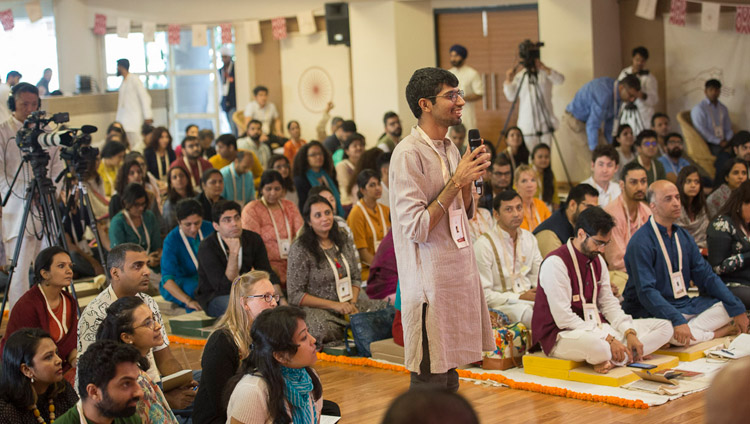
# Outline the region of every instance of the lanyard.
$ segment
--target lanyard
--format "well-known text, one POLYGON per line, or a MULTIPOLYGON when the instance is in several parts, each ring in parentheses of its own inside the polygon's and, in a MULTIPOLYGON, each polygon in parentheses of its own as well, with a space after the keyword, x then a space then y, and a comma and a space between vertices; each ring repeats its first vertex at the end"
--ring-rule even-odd
MULTIPOLYGON (((584 287, 577 258, 577 257, 572 246, 572 242, 570 239, 567 243, 567 247, 572 259, 576 273, 577 279, 578 279, 579 293, 581 300, 583 306, 587 304, 584 292, 584 287)), ((596 302, 598 294, 598 281, 596 281, 595 276, 593 265, 589 263, 592 278, 594 281, 594 291, 592 301, 590 304, 596 306, 596 302)))
MULTIPOLYGON (((628 241, 630 240, 631 236, 631 221, 628 208, 626 202, 623 200, 622 202, 626 217, 626 224, 628 237, 628 241)), ((637 223, 639 212, 639 208, 637 208, 635 217, 637 223)))
MULTIPOLYGON (((666 162, 670 165, 671 169, 674 172, 672 173, 678 174, 679 172, 679 171, 675 166, 674 164, 668 156, 666 162)), ((678 165, 679 167, 679 164, 678 165)))
MULTIPOLYGON (((672 265, 662 237, 656 225, 653 215, 650 220, 652 227, 655 233, 663 254, 665 259, 670 278, 673 273, 672 265)), ((682 264, 682 251, 678 236, 675 231, 675 241, 677 245, 678 257, 678 267, 677 272, 681 272, 682 264)))
MULTIPOLYGON (((229 260, 229 256, 227 251, 225 247, 224 246, 223 241, 219 233, 218 232, 216 233, 219 244, 227 259, 228 260, 229 260)), ((241 236, 240 238, 240 246, 238 254, 238 269, 241 269, 243 255, 242 257, 243 250, 241 240, 241 236)))
POLYGON ((162 180, 166 177, 166 171, 165 173, 166 163, 166 157, 169 155, 165 152, 164 156, 160 157, 158 153, 155 153, 156 160, 157 164, 157 179, 162 180))
POLYGON ((715 107, 718 113, 718 117, 719 125, 716 124, 716 121, 714 117, 714 113, 711 110, 711 106, 713 105, 709 102, 708 114, 710 115, 713 127, 716 128, 722 127, 723 129, 723 113, 717 102, 717 106, 715 107))
POLYGON ((525 218, 531 232, 541 221, 540 217, 539 212, 535 206, 535 205, 532 199, 532 204, 531 202, 530 207, 534 212, 536 221, 534 226, 532 226, 531 215, 526 213, 526 209, 524 206, 524 218, 525 218))
MULTIPOLYGON (((357 202, 357 206, 361 209, 368 224, 371 230, 373 238, 373 242, 376 243, 380 240, 377 235, 376 230, 370 218, 367 210, 364 204, 361 199, 357 202)), ((386 223, 384 214, 381 209, 379 204, 376 201, 375 211, 380 217, 383 232, 385 237, 386 227, 386 223)))
MULTIPOLYGON (((196 271, 198 268, 198 261, 196 257, 192 247, 188 241, 186 236, 182 229, 178 229, 184 244, 195 266, 196 271)), ((203 239, 202 231, 199 228, 198 235, 201 242, 203 239)))
POLYGON ((87 424, 87 421, 84 414, 83 409, 82 401, 80 400, 79 400, 76 405, 77 410, 79 414, 80 424, 87 424))
MULTIPOLYGON (((656 181, 657 179, 657 175, 656 166, 653 159, 651 159, 651 169, 653 176, 653 181, 656 181)), ((645 168, 645 165, 643 164, 640 156, 638 156, 637 159, 638 163, 645 168)))
MULTIPOLYGON (((448 164, 447 165, 440 154, 429 136, 418 126, 415 127, 419 133, 422 139, 437 155, 441 165, 441 169, 444 182, 446 184, 450 179, 453 175, 453 171, 451 167, 450 158, 446 149, 445 155, 448 160, 448 164)), ((445 138, 443 141, 445 142, 445 138)))
MULTIPOLYGON (((232 185, 234 200, 238 202, 238 197, 236 187, 236 183, 237 175, 234 168, 234 164, 231 164, 229 169, 231 176, 232 185)), ((241 190, 240 190, 242 198, 240 204, 241 206, 245 204, 245 174, 242 174, 240 179, 241 185, 241 190)))
POLYGON ((507 156, 511 163, 511 169, 514 170, 516 169, 516 165, 515 158, 512 152, 512 150, 510 146, 509 145, 506 149, 507 156))
MULTIPOLYGON (((323 249, 324 253, 333 272, 337 288, 341 278, 340 278, 337 266, 326 251, 327 250, 323 249)), ((347 277, 351 280, 351 276, 349 264, 347 260, 342 253, 341 258, 344 264, 347 272, 347 277)), ((335 250, 336 248, 336 253, 340 253, 338 248, 334 243, 335 250)), ((322 250, 322 245, 321 248, 322 250)))
MULTIPOLYGON (((272 211, 264 198, 261 198, 261 201, 266 208, 269 214, 275 232, 277 244, 280 242, 281 238, 272 211)), ((284 211, 283 206, 279 203, 280 208, 284 219, 286 230, 286 240, 291 241, 291 231, 289 223, 285 212, 284 211)))
MULTIPOLYGON (((200 184, 197 183, 194 174, 192 173, 192 169, 189 163, 185 153, 183 153, 183 161, 185 165, 191 180, 193 187, 197 187, 200 191, 200 184)), ((200 159, 198 159, 196 164, 200 175, 202 174, 202 171, 200 159)))
POLYGON ((42 288, 38 285, 40 292, 41 292, 46 304, 47 310, 52 317, 54 321, 60 329, 60 337, 54 342, 59 342, 68 333, 67 322, 67 303, 65 298, 61 293, 61 300, 63 308, 62 313, 62 324, 60 321, 52 310, 47 298, 42 288))
MULTIPOLYGON (((123 214, 131 228, 134 232, 138 238, 139 244, 142 243, 141 236, 134 224, 127 210, 123 209, 123 214)), ((146 240, 146 252, 150 252, 151 243, 149 234, 148 230, 145 225, 145 220, 141 216, 141 227, 143 228, 146 240)))
MULTIPOLYGON (((512 237, 508 236, 511 248, 509 249, 513 251, 513 256, 509 258, 507 245, 503 250, 503 257, 506 263, 506 264, 510 264, 509 267, 511 271, 511 278, 517 278, 516 273, 516 263, 518 244, 518 236, 514 246, 512 237)), ((496 230, 499 235, 500 240, 504 242, 505 240, 504 233, 506 232, 497 224, 495 224, 496 230)), ((501 274, 504 274, 504 272, 502 264, 499 264, 501 274)))

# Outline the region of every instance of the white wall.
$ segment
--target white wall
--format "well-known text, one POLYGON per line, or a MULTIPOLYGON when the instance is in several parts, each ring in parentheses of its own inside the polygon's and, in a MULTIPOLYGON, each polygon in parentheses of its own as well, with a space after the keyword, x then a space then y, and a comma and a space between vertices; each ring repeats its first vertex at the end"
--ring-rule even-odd
POLYGON ((619 5, 616 0, 597 0, 591 2, 592 10, 592 17, 591 24, 593 40, 594 78, 606 76, 616 78, 622 69, 621 62, 620 24, 619 5))

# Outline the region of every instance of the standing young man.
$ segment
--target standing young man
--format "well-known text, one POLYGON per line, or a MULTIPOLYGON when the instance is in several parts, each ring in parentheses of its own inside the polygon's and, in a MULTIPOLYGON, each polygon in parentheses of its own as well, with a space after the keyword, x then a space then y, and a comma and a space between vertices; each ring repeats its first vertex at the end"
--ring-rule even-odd
POLYGON ((153 116, 151 106, 151 98, 138 76, 131 76, 129 70, 130 63, 128 59, 119 59, 117 62, 117 76, 122 76, 123 80, 118 92, 118 105, 116 117, 116 121, 121 123, 127 135, 131 148, 136 147, 141 139, 140 133, 141 127, 144 123, 149 125, 153 124, 153 116))

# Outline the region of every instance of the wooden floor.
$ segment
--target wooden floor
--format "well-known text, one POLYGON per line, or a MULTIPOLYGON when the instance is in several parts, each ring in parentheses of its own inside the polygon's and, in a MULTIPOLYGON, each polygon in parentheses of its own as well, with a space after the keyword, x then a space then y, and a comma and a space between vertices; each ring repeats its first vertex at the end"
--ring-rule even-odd
MULTIPOLYGON (((646 410, 637 410, 498 387, 492 387, 461 381, 459 393, 473 405, 483 424, 506 423, 619 423, 660 424, 664 423, 701 424, 704 420, 704 395, 699 393, 646 410)), ((409 387, 409 375, 385 370, 329 363, 320 361, 315 367, 321 377, 325 398, 339 404, 343 417, 340 424, 379 424, 391 401, 409 387)), ((172 344, 176 357, 196 369, 200 368, 200 357, 202 349, 184 345, 172 344)))

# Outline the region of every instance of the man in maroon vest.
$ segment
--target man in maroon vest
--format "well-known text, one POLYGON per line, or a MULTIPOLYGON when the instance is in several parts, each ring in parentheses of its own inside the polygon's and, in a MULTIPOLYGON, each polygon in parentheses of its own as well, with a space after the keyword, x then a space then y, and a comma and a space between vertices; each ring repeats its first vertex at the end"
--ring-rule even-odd
POLYGON ((541 265, 532 321, 532 346, 539 344, 547 356, 593 364, 596 372, 606 373, 615 366, 620 366, 640 360, 668 342, 672 336, 671 322, 660 319, 634 319, 623 312, 619 302, 612 293, 607 266, 601 255, 611 238, 611 231, 615 224, 613 218, 599 207, 590 207, 581 213, 577 220, 574 236, 565 244, 550 253, 541 265))

